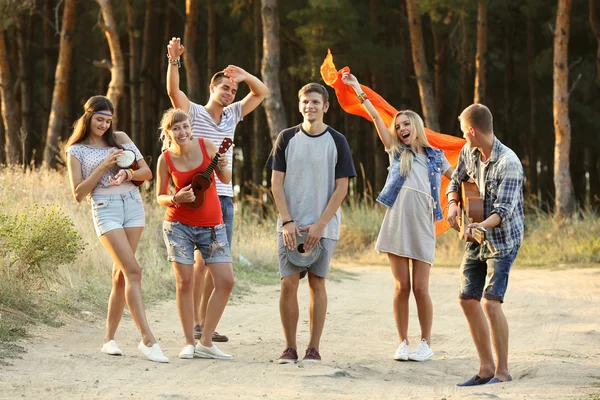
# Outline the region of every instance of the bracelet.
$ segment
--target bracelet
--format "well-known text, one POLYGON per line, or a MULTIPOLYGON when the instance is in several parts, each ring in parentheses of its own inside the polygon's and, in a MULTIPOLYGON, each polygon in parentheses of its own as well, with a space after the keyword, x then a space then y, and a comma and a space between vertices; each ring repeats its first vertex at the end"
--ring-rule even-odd
POLYGON ((292 219, 282 222, 282 226, 284 226, 289 223, 294 222, 296 222, 292 219))
POLYGON ((180 67, 181 69, 181 64, 180 57, 173 59, 169 53, 167 53, 168 63, 172 65, 177 65, 179 69, 180 67))
POLYGON ((217 165, 218 169, 220 172, 224 172, 227 171, 228 168, 226 167, 223 169, 221 169, 221 167, 217 165))
POLYGON ((369 99, 366 93, 362 92, 357 96, 357 100, 358 100, 360 104, 363 104, 365 100, 367 100, 369 99))
POLYGON ((450 206, 450 204, 458 204, 458 201, 455 199, 452 199, 448 200, 448 206, 450 206))
POLYGON ((134 170, 132 168, 128 168, 127 170, 129 175, 129 179, 127 180, 131 181, 133 178, 134 170))
POLYGON ((175 201, 175 196, 173 195, 170 200, 171 204, 170 203, 170 207, 178 208, 180 205, 179 203, 175 201))

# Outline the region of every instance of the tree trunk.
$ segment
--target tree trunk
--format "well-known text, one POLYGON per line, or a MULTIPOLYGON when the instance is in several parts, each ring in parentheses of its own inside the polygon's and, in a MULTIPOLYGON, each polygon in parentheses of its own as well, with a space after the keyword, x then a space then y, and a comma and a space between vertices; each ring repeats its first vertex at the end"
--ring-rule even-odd
MULTIPOLYGON (((176 35, 174 27, 176 24, 175 19, 179 17, 176 13, 177 9, 177 0, 167 0, 164 19, 165 29, 163 39, 164 46, 166 46, 171 38, 176 35)), ((159 74, 161 78, 161 88, 166 88, 166 73, 168 65, 168 60, 166 56, 161 58, 159 74)), ((172 105, 168 96, 165 91, 161 91, 162 95, 160 98, 160 103, 159 108, 161 111, 170 108, 172 105)))
POLYGON ((571 133, 569 115, 569 101, 568 84, 569 80, 568 59, 568 46, 570 27, 570 15, 572 0, 559 0, 558 5, 554 38, 553 111, 555 134, 554 169, 555 203, 555 211, 558 217, 567 217, 572 210, 572 184, 570 174, 570 159, 571 133))
MULTIPOLYGON (((467 19, 463 14, 461 18, 462 35, 461 42, 461 77, 460 81, 461 95, 461 105, 460 109, 462 110, 471 104, 470 87, 469 71, 471 65, 469 60, 471 55, 467 19)), ((459 112, 456 114, 460 114, 460 110, 459 112)))
POLYGON ((207 82, 210 82, 211 76, 217 72, 216 51, 216 16, 214 0, 208 0, 208 5, 207 10, 208 14, 207 39, 207 82))
POLYGON ((74 28, 75 22, 76 0, 65 0, 62 21, 63 25, 61 30, 59 55, 55 75, 55 79, 50 117, 44 154, 44 162, 53 169, 57 163, 56 157, 59 151, 58 142, 65 127, 65 116, 66 112, 69 83, 69 77, 71 65, 74 28))
MULTIPOLYGON (((263 117, 264 109, 261 104, 252 114, 253 120, 252 151, 251 155, 252 163, 252 181, 254 185, 263 186, 264 168, 264 162, 266 154, 265 150, 268 150, 267 141, 267 136, 264 128, 263 117)), ((261 6, 261 0, 253 0, 254 38, 254 72, 255 76, 259 76, 261 72, 262 44, 261 6)), ((254 192, 254 197, 262 198, 259 192, 254 192)))
POLYGON ((420 98, 426 126, 430 129, 439 132, 439 122, 436 110, 434 94, 428 67, 427 65, 421 23, 421 17, 415 0, 406 0, 409 24, 413 62, 419 89, 420 98))
POLYGON ((445 75, 446 65, 446 47, 447 39, 440 29, 435 26, 436 24, 432 22, 432 29, 435 55, 434 60, 434 72, 435 94, 436 109, 438 116, 441 122, 445 106, 445 97, 446 79, 445 75))
POLYGON ((153 23, 153 0, 147 0, 145 7, 143 36, 141 53, 140 80, 140 142, 135 144, 140 147, 142 154, 150 154, 151 150, 151 143, 154 139, 152 133, 154 127, 151 124, 152 115, 151 102, 151 95, 152 63, 157 61, 152 59, 152 49, 154 45, 152 33, 155 25, 153 23))
POLYGON ((101 9, 103 21, 99 21, 98 24, 105 34, 110 49, 111 57, 111 63, 110 67, 111 77, 106 97, 112 102, 115 110, 115 115, 113 115, 113 126, 118 126, 118 116, 117 112, 120 99, 124 93, 125 79, 125 69, 123 56, 119 40, 116 23, 114 19, 112 8, 110 0, 96 0, 101 9))
POLYGON ((409 78, 413 71, 409 69, 411 64, 410 61, 410 47, 409 40, 407 37, 407 22, 408 20, 406 12, 406 3, 401 0, 401 8, 399 25, 398 29, 399 33, 400 48, 400 56, 401 64, 404 68, 399 68, 399 79, 401 83, 401 89, 402 99, 400 103, 400 109, 410 109, 414 107, 410 105, 411 98, 410 93, 410 85, 409 78))
POLYGON ((196 101, 199 99, 200 91, 200 84, 199 69, 197 61, 199 57, 196 53, 199 15, 199 2, 196 0, 186 0, 186 19, 184 33, 184 41, 185 51, 183 55, 186 74, 187 86, 187 90, 186 91, 188 98, 196 101))
POLYGON ((598 1, 596 0, 589 0, 589 19, 592 31, 595 37, 597 42, 596 57, 596 83, 600 85, 600 22, 597 15, 598 1))
POLYGON ((487 0, 483 0, 478 2, 477 31, 476 69, 475 78, 474 103, 486 103, 486 89, 487 83, 486 78, 487 62, 488 40, 487 2, 487 0))
POLYGON ((17 23, 19 33, 17 37, 19 54, 20 90, 21 100, 21 131, 20 131, 22 143, 22 160, 24 168, 28 165, 31 159, 34 144, 40 140, 40 133, 34 129, 33 120, 33 90, 31 78, 31 66, 33 66, 31 52, 31 34, 32 18, 28 15, 19 15, 17 23))
POLYGON ((15 83, 13 79, 7 55, 8 53, 4 36, 4 29, 0 26, 0 83, 1 107, 2 114, 5 131, 5 146, 3 150, 6 152, 6 163, 10 165, 18 165, 21 161, 20 156, 21 152, 20 149, 19 130, 20 126, 19 115, 14 92, 15 83))
POLYGON ((537 166, 538 160, 537 153, 537 111, 536 107, 537 103, 536 98, 537 94, 536 87, 536 82, 534 65, 535 57, 535 22, 533 17, 528 17, 527 24, 527 68, 529 92, 529 98, 530 112, 529 116, 528 149, 527 155, 528 163, 529 194, 534 196, 537 202, 538 198, 538 179, 537 166))
POLYGON ((286 126, 286 120, 282 97, 279 77, 280 69, 279 15, 278 11, 277 0, 262 0, 261 12, 263 29, 263 54, 261 71, 264 84, 266 85, 270 92, 264 102, 265 110, 269 127, 271 140, 274 142, 278 135, 286 126))
POLYGON ((141 135, 140 126, 140 92, 139 69, 140 65, 139 60, 139 53, 140 45, 139 41, 140 31, 136 24, 136 18, 133 4, 133 0, 127 0, 126 6, 127 10, 128 31, 129 53, 129 88, 130 110, 130 134, 134 143, 140 144, 141 135))
POLYGON ((499 139, 509 147, 514 149, 513 145, 519 138, 525 150, 527 147, 527 141, 528 135, 524 133, 519 134, 520 137, 515 137, 518 133, 515 115, 513 111, 514 95, 514 83, 515 79, 514 66, 514 54, 513 49, 514 37, 513 33, 514 29, 511 21, 505 24, 504 41, 505 71, 504 77, 503 100, 503 130, 502 135, 498 135, 499 139))
POLYGON ((53 45, 54 31, 52 24, 53 18, 53 0, 47 0, 44 2, 43 15, 43 66, 42 101, 41 119, 40 139, 36 146, 36 164, 39 165, 43 162, 46 140, 46 134, 48 130, 49 118, 52 101, 53 82, 55 69, 55 59, 56 57, 53 45))

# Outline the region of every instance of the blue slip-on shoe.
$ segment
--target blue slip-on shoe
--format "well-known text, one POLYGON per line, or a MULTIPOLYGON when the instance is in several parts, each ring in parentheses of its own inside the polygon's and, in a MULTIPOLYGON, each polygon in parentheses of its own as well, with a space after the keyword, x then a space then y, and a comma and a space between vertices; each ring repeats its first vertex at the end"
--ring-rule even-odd
POLYGON ((512 377, 509 375, 507 379, 504 381, 501 380, 495 377, 490 380, 489 381, 487 384, 491 384, 507 382, 512 381, 512 377))
POLYGON ((456 386, 461 387, 474 386, 483 385, 489 383, 492 379, 496 379, 492 377, 481 377, 477 375, 475 375, 472 377, 464 382, 456 384, 456 386))

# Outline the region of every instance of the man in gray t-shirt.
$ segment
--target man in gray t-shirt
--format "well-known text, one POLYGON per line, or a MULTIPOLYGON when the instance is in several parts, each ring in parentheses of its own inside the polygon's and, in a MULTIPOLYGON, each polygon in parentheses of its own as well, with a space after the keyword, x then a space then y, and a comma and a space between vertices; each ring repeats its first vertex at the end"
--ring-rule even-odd
POLYGON ((279 359, 280 364, 298 362, 296 332, 299 312, 297 294, 300 279, 308 274, 311 302, 309 317, 311 330, 309 343, 303 362, 320 362, 319 345, 324 324, 327 306, 325 283, 333 250, 339 238, 341 225, 340 206, 347 193, 349 178, 356 176, 350 148, 344 136, 324 123, 323 116, 329 107, 327 90, 321 84, 311 83, 304 86, 299 92, 299 110, 303 116, 303 124, 283 130, 279 135, 266 165, 272 169, 272 190, 279 215, 277 224, 278 238, 279 268, 281 279, 280 313, 287 346, 279 359), (308 253, 320 243, 322 248, 319 258, 306 268, 292 264, 286 254, 286 248, 295 249, 300 231, 305 231, 304 251, 308 253))

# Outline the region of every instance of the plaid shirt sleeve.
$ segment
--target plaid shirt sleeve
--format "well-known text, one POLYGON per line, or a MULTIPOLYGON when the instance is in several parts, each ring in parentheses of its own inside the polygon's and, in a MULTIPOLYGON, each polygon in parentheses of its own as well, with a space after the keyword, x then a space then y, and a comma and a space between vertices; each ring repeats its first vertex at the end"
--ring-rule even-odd
POLYGON ((460 153, 456 168, 453 173, 449 184, 446 191, 446 197, 450 192, 460 193, 460 186, 461 182, 469 180, 466 164, 469 160, 467 150, 467 146, 462 148, 460 153))
POLYGON ((523 184, 523 171, 521 163, 508 159, 498 169, 496 178, 498 182, 497 195, 491 209, 490 214, 495 213, 499 215, 503 222, 511 216, 517 206, 520 202, 523 184))

